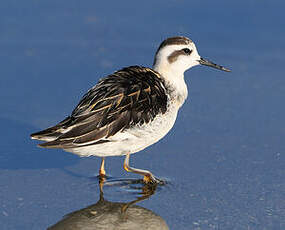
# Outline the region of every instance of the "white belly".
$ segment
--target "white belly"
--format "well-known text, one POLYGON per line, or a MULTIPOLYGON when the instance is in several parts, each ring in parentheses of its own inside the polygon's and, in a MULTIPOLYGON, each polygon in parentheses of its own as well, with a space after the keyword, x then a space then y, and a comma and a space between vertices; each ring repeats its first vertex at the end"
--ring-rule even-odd
POLYGON ((83 156, 101 156, 99 157, 114 156, 125 155, 129 153, 135 153, 142 150, 147 147, 155 143, 164 137, 170 130, 173 126, 175 122, 177 116, 178 108, 176 104, 171 104, 168 108, 167 112, 162 115, 157 115, 151 123, 139 126, 139 125, 132 128, 124 130, 123 132, 119 132, 113 136, 109 138, 110 142, 71 149, 64 149, 67 151, 72 152, 78 155, 83 156))

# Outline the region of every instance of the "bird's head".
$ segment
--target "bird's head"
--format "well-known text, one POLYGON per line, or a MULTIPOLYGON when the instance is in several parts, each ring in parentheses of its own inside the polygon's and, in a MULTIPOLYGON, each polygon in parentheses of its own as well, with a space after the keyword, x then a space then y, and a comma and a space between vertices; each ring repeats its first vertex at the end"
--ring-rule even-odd
POLYGON ((186 37, 180 36, 176 37, 172 37, 168 38, 161 43, 156 53, 154 63, 154 69, 161 73, 161 74, 166 73, 172 73, 183 74, 187 70, 194 66, 199 65, 204 65, 212 67, 221 70, 229 72, 230 70, 223 67, 219 65, 213 63, 205 59, 201 58, 199 54, 193 41, 186 37))

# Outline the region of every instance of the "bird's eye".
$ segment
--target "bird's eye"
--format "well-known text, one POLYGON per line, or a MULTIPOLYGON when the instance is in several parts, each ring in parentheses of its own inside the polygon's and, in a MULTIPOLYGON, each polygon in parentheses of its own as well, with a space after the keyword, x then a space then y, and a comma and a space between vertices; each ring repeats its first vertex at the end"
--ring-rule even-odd
POLYGON ((185 49, 182 49, 186 55, 187 53, 188 55, 192 53, 192 50, 191 50, 187 48, 183 48, 185 49))

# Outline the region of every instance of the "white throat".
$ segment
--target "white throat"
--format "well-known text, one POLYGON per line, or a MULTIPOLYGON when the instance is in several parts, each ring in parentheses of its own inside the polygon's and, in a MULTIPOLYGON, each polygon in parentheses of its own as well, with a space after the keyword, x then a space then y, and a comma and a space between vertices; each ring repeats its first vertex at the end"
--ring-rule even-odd
POLYGON ((164 65, 164 64, 160 62, 156 62, 156 63, 153 67, 154 70, 158 72, 162 76, 165 81, 171 92, 171 99, 176 101, 175 102, 179 107, 182 106, 182 105, 187 97, 188 93, 187 86, 184 80, 184 71, 180 71, 177 69, 173 69, 169 68, 169 65, 164 65))

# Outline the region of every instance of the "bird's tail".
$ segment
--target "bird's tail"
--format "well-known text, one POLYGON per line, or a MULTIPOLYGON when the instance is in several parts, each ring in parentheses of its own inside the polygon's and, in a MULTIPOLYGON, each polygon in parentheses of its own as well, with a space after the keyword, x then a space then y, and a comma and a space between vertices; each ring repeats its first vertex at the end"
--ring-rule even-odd
POLYGON ((35 139, 45 141, 52 141, 56 139, 61 135, 63 134, 64 126, 70 122, 70 117, 68 117, 56 125, 52 127, 46 129, 32 134, 30 135, 31 139, 35 139))

